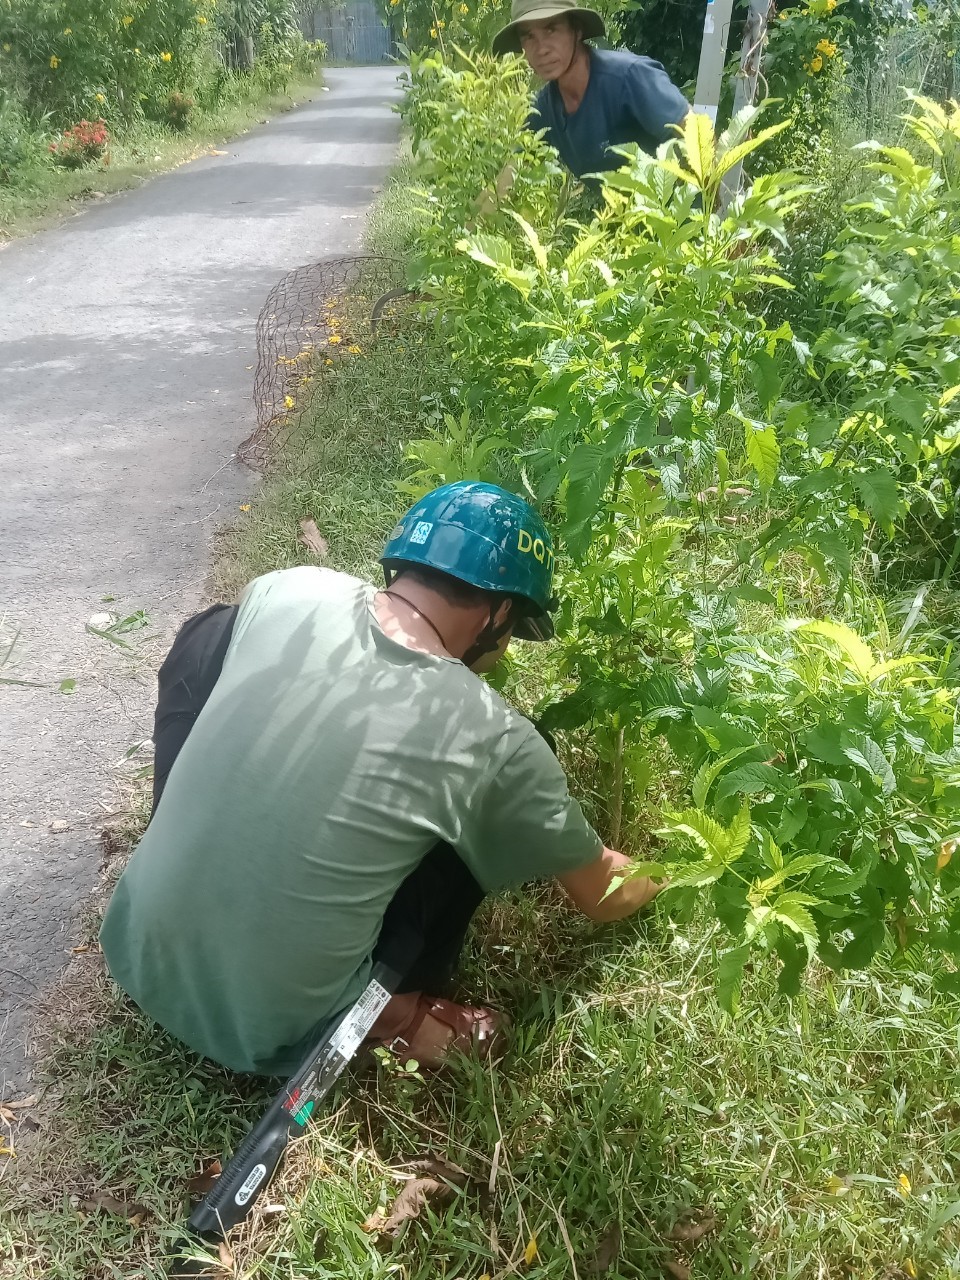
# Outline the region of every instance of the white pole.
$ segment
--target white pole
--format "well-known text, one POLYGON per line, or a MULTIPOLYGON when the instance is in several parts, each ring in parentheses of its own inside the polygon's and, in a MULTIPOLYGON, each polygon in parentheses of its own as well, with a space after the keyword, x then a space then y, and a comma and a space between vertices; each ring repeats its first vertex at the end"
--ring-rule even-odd
POLYGON ((732 14, 733 0, 707 0, 707 4, 693 110, 698 113, 707 114, 715 126, 722 85, 728 33, 732 14))

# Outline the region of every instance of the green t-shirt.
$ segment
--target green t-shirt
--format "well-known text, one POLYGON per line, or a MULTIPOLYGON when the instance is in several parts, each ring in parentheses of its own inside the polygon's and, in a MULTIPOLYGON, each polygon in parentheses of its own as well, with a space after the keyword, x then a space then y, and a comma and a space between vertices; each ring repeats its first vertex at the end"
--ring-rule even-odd
POLYGON ((251 584, 240 607, 223 670, 168 778, 162 801, 115 890, 100 933, 112 976, 144 1011, 191 1048, 236 1070, 276 1074, 291 1072, 318 1024, 353 1001, 364 987, 385 909, 404 878, 440 839, 451 843, 485 891, 492 891, 585 866, 600 853, 601 842, 569 795, 562 770, 532 725, 458 661, 413 651, 384 635, 373 610, 374 589, 363 581, 322 568, 298 568, 268 574, 251 584))

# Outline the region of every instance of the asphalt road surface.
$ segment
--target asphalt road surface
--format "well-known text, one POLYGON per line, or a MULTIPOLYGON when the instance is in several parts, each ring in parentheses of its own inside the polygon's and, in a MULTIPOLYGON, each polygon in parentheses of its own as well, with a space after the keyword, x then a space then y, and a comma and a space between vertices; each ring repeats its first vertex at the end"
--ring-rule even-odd
POLYGON ((0 249, 0 735, 0 1098, 27 1087, 29 1028, 37 997, 59 972, 76 938, 76 916, 99 875, 97 832, 124 804, 126 781, 144 757, 135 749, 150 736, 156 662, 179 625, 201 602, 215 532, 232 520, 256 481, 231 455, 253 426, 254 330, 259 309, 276 280, 296 266, 359 249, 366 211, 395 156, 399 122, 389 109, 398 96, 395 71, 385 67, 329 71, 329 93, 231 143, 136 190, 90 207, 63 225, 0 249), (127 619, 143 610, 146 626, 126 632, 127 650, 86 630, 92 616, 108 611, 127 619))

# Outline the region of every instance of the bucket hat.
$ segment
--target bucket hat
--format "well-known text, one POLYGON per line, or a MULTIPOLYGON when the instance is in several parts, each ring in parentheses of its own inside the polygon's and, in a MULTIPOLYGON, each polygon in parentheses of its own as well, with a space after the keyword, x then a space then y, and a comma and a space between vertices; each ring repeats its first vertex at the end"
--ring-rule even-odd
POLYGON ((522 49, 517 28, 520 23, 547 19, 561 15, 578 16, 578 25, 585 38, 603 38, 605 34, 604 20, 596 11, 582 7, 574 0, 513 0, 511 11, 511 21, 494 38, 492 49, 495 56, 502 56, 508 53, 521 53, 522 49))

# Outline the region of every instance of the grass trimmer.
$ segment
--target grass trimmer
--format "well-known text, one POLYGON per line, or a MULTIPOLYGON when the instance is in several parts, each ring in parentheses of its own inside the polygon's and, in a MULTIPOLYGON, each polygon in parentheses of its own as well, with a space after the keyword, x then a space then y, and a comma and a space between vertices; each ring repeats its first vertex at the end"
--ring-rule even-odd
POLYGON ((212 1188, 190 1214, 187 1227, 191 1236, 179 1241, 169 1273, 173 1279, 203 1275, 207 1265, 198 1258, 198 1242, 218 1244, 232 1228, 244 1222, 267 1187, 285 1153, 289 1141, 302 1135, 316 1110, 369 1033, 399 983, 401 974, 384 964, 376 964, 368 984, 356 1002, 326 1028, 272 1102, 268 1110, 241 1143, 212 1188))

